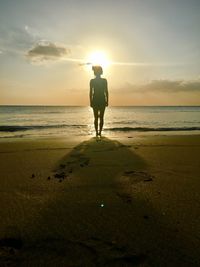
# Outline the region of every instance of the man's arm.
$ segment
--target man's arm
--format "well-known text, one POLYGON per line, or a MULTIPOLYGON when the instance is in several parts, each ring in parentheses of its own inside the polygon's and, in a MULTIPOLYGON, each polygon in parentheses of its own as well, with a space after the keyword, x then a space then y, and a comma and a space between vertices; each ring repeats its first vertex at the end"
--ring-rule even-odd
POLYGON ((93 84, 91 83, 93 83, 91 79, 90 82, 90 91, 89 95, 90 101, 90 106, 92 107, 93 91, 93 84))
POLYGON ((108 88, 107 81, 105 78, 105 90, 106 102, 106 106, 108 106, 109 99, 108 88))

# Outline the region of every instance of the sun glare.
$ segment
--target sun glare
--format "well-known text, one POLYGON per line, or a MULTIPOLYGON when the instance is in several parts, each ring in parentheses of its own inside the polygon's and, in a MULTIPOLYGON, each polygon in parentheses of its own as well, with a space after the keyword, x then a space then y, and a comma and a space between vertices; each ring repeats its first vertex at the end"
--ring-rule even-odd
POLYGON ((88 63, 90 63, 92 65, 99 65, 103 67, 103 68, 107 68, 108 67, 110 63, 108 58, 105 52, 101 51, 95 51, 90 54, 89 54, 87 59, 88 63))

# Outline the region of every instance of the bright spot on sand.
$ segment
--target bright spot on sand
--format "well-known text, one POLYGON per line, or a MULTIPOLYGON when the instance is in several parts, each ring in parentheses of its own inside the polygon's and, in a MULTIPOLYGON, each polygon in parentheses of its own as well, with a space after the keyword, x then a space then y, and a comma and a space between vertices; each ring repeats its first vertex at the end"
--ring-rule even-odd
POLYGON ((87 60, 88 63, 91 63, 91 65, 99 65, 103 67, 101 68, 105 68, 109 66, 110 65, 110 61, 109 61, 108 57, 105 52, 101 51, 96 51, 92 52, 92 53, 88 55, 87 60))
POLYGON ((102 202, 100 206, 102 209, 104 206, 104 204, 102 202))

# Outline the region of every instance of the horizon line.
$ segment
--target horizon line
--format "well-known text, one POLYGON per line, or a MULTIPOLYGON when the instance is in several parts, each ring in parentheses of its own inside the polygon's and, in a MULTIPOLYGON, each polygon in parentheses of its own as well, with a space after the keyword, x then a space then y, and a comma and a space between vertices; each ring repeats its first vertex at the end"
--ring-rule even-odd
MULTIPOLYGON (((91 107, 88 105, 60 105, 38 104, 0 104, 0 107, 5 106, 14 106, 33 107, 65 107, 91 107)), ((110 105, 107 107, 200 107, 200 105, 110 105)))

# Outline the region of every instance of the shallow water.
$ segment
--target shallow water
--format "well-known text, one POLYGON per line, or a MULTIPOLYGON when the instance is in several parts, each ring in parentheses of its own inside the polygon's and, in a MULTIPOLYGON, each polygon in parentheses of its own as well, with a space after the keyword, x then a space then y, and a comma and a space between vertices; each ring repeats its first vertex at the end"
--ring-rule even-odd
MULTIPOLYGON (((88 107, 53 106, 0 106, 0 138, 19 137, 57 137, 94 135, 92 108, 88 107)), ((159 133, 163 132, 168 133, 182 132, 195 133, 200 130, 200 107, 180 107, 107 107, 105 114, 104 134, 108 136, 114 136, 120 134, 129 134, 138 132, 159 133)))

